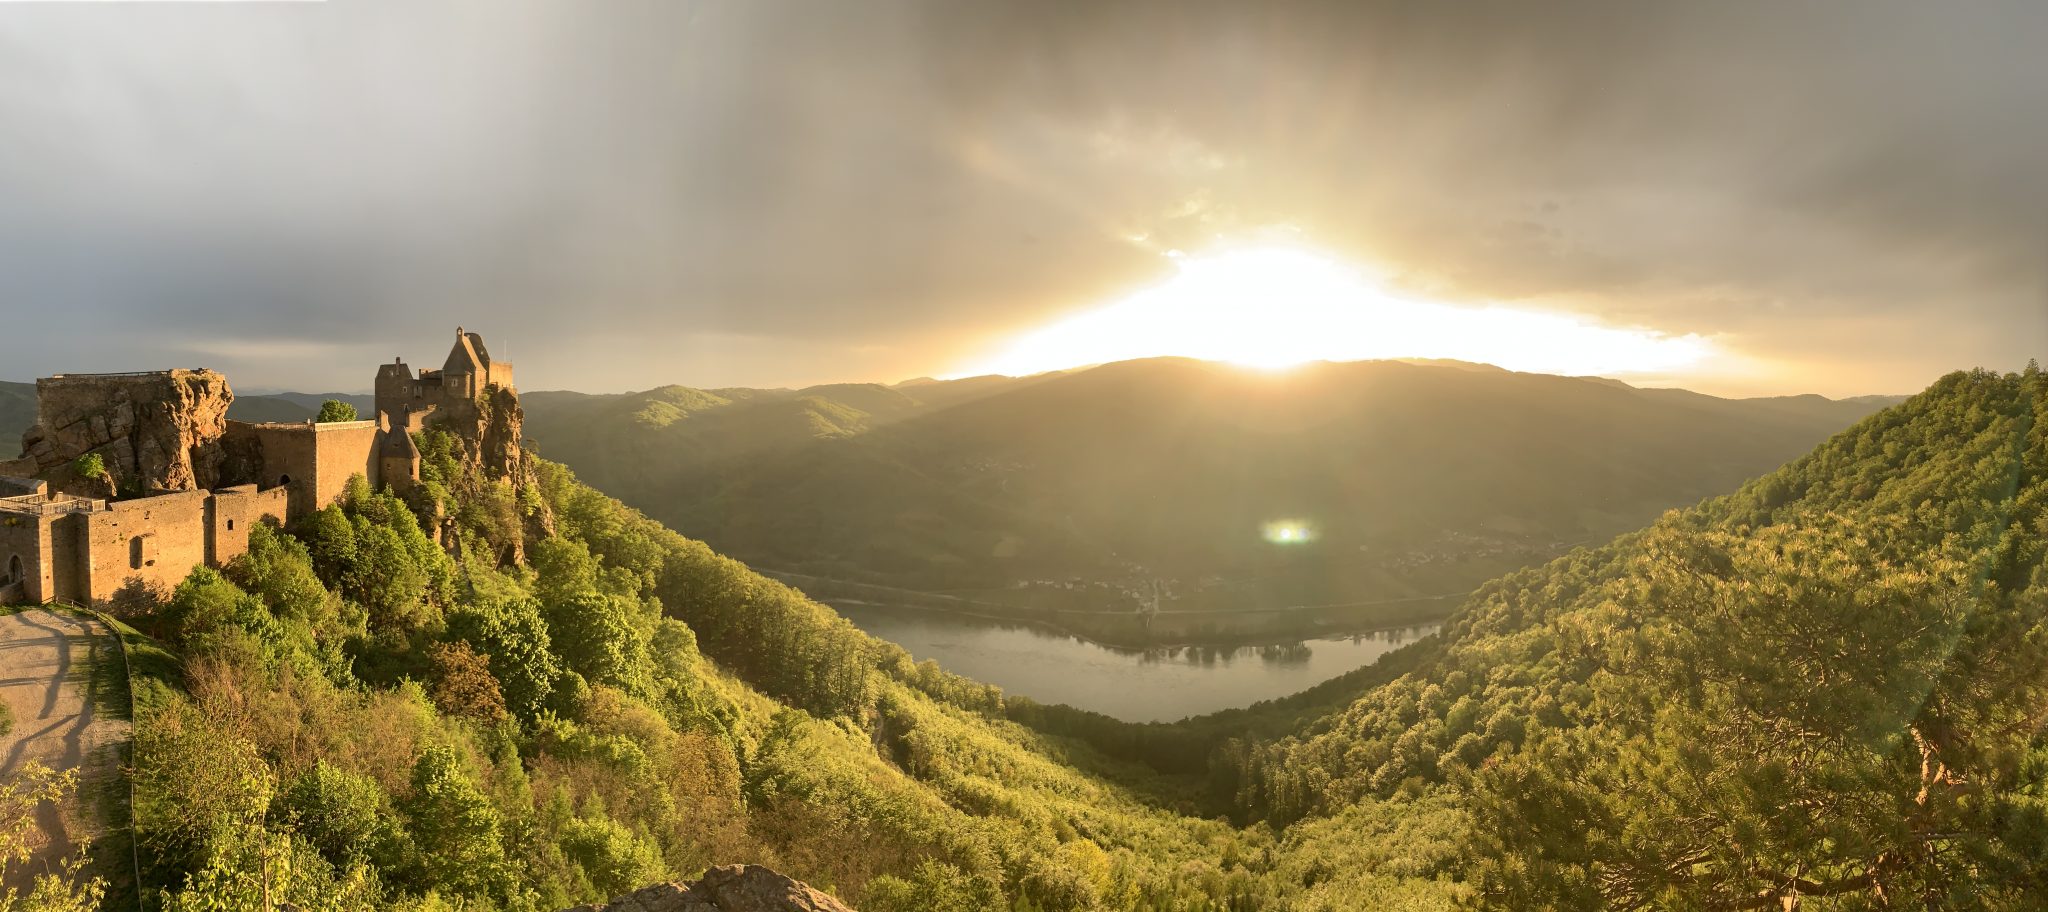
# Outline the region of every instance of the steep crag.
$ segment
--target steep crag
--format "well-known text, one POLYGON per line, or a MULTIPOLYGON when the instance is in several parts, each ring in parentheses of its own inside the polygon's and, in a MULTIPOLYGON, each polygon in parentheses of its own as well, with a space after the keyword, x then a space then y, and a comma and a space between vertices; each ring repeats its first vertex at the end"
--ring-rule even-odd
POLYGON ((0 473, 32 475, 49 479, 57 489, 96 495, 106 486, 139 492, 196 490, 218 485, 225 456, 220 442, 226 428, 226 413, 234 398, 224 375, 208 370, 175 370, 152 374, 55 376, 38 381, 39 421, 23 435, 23 458, 0 466, 0 473), (76 460, 89 454, 101 456, 106 478, 82 479, 72 469, 76 460))

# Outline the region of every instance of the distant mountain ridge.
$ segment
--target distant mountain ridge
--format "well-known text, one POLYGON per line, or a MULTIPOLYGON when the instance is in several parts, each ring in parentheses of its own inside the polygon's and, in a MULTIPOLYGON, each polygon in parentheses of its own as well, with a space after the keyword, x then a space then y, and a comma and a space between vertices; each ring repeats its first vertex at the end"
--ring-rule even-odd
MULTIPOLYGON (((530 443, 599 487, 686 533, 762 567, 1038 609, 1131 611, 1154 602, 1166 610, 1359 604, 1360 619, 1403 620, 1499 574, 1548 559, 1573 544, 1601 540, 1775 468, 1898 397, 1725 399, 1679 389, 1646 389, 1607 379, 1525 374, 1458 362, 1327 362, 1276 375, 1186 359, 1152 359, 1021 378, 999 376, 782 389, 662 387, 634 394, 524 393, 530 443), (1259 534, 1268 523, 1296 521, 1307 541, 1270 543, 1259 534)), ((307 421, 329 397, 371 412, 367 395, 280 393, 237 397, 229 416, 248 421, 307 421)), ((34 419, 34 385, 0 382, 0 445, 17 437, 34 419)))
POLYGON ((1167 609, 1342 604, 1460 593, 1503 572, 1547 559, 1573 543, 1602 540, 1779 466, 1895 398, 1831 400, 1816 395, 1738 400, 1599 380, 1516 373, 1480 365, 1389 362, 1318 363, 1277 375, 1170 357, 1126 362, 1059 374, 773 390, 666 388, 623 394, 526 393, 527 431, 544 456, 568 464, 589 482, 690 535, 757 565, 840 579, 1043 607, 1130 611, 1157 598, 1167 609), (1304 541, 1267 542, 1263 526, 1295 520, 1304 541))
POLYGON ((35 422, 37 403, 34 383, 25 383, 0 381, 0 462, 14 457, 22 434, 35 422))

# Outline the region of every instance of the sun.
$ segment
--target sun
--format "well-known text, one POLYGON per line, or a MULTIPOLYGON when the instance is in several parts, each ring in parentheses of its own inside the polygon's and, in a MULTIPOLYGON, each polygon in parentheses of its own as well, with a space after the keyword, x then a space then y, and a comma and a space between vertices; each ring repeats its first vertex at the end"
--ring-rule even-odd
POLYGON ((1275 371, 1318 360, 1342 361, 1381 358, 1445 358, 1488 363, 1514 370, 1579 374, 1624 374, 1662 371, 1694 365, 1712 352, 1707 339, 1598 325, 1573 316, 1494 306, 1475 307, 1412 299, 1392 292, 1361 269, 1316 251, 1297 247, 1256 247, 1224 250, 1201 256, 1175 256, 1175 270, 1167 280, 1117 301, 1066 318, 1008 340, 996 354, 957 374, 1028 374, 1136 358, 1177 355, 1275 371))

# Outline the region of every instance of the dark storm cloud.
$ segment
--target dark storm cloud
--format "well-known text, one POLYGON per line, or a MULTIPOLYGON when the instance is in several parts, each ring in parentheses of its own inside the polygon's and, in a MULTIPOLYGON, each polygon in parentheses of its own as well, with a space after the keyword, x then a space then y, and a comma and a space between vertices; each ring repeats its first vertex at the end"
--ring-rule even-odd
POLYGON ((354 359, 403 351, 418 363, 456 322, 480 326, 510 347, 528 385, 612 388, 672 381, 769 383, 938 371, 994 334, 1082 305, 1159 273, 1159 251, 1290 226, 1312 241, 1392 270, 1403 284, 1454 300, 1528 301, 1667 331, 1723 334, 1735 347, 1854 378, 1835 384, 1899 390, 1966 363, 2013 366, 2048 340, 2042 255, 2048 248, 2047 15, 2033 5, 1933 4, 796 3, 333 3, 0 6, 0 301, 9 331, 43 343, 6 366, 8 376, 199 359, 232 369, 245 386, 363 385, 354 359))

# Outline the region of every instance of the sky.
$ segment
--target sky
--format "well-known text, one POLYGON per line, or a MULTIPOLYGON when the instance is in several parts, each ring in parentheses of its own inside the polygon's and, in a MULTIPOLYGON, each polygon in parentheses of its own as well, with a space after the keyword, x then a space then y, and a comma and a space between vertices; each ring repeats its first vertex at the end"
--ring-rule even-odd
POLYGON ((239 389, 360 390, 391 356, 438 365, 457 324, 482 333, 528 389, 628 390, 664 384, 781 386, 948 375, 1175 348, 1259 327, 1287 352, 1303 336, 1373 339, 1301 355, 1387 354, 1419 326, 1480 333, 1509 366, 1550 364, 1539 349, 1590 333, 1681 353, 1605 373, 1730 395, 1909 393, 1954 368, 2014 369, 2048 350, 2048 53, 2048 5, 1987 3, 1062 2, 461 2, 333 0, 325 3, 0 4, 0 336, 0 380, 76 371, 208 366, 228 372, 239 389), (1172 295, 1247 250, 1304 256, 1308 283, 1346 289, 1298 324, 1285 286, 1258 272, 1172 295))

